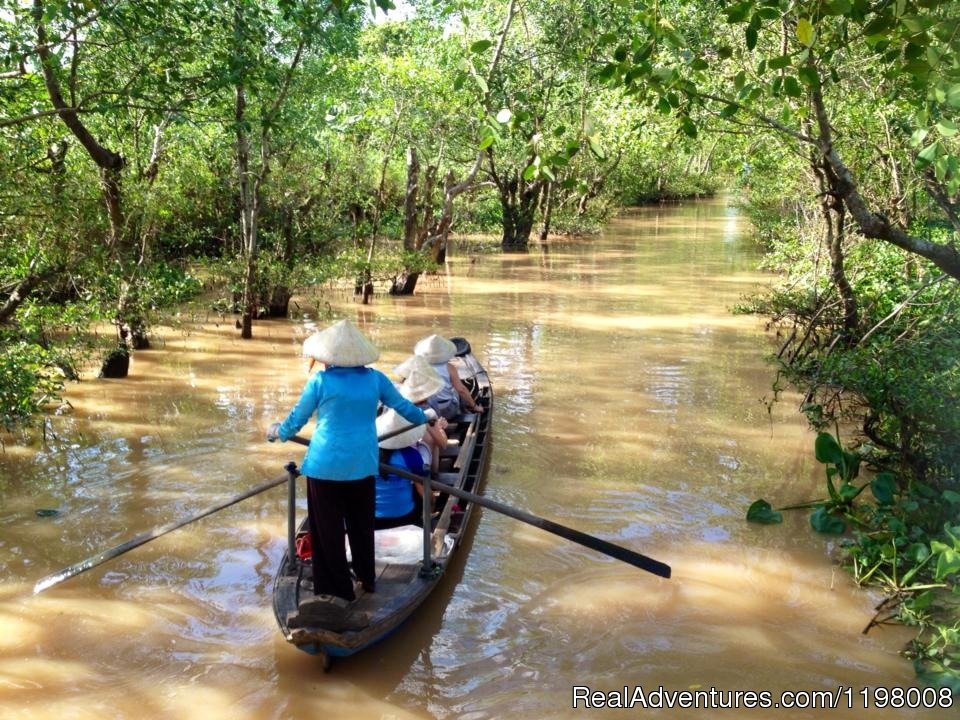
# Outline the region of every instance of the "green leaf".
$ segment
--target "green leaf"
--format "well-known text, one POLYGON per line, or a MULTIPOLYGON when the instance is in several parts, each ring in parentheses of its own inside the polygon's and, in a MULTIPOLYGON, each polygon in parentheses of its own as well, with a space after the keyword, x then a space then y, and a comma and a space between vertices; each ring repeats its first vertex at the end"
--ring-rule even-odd
POLYGON ((695 58, 690 64, 691 69, 696 70, 705 70, 709 68, 707 61, 702 58, 695 58))
POLYGON ((478 86, 483 93, 486 94, 490 91, 485 79, 478 75, 474 75, 475 79, 478 86))
POLYGON ((939 141, 935 141, 923 149, 917 156, 918 162, 921 166, 933 164, 942 151, 939 141))
POLYGON ((904 554, 909 559, 918 564, 924 562, 931 554, 930 549, 925 543, 914 543, 908 547, 904 554))
POLYGON ((529 181, 534 179, 538 172, 538 169, 535 165, 531 164, 524 169, 522 176, 523 180, 529 181))
POLYGON ((732 103, 727 105, 719 112, 720 116, 724 118, 728 118, 732 117, 737 113, 740 108, 739 104, 732 103))
POLYGON ((952 504, 960 504, 960 493, 956 492, 952 490, 945 490, 942 494, 943 499, 952 504))
POLYGON ((484 150, 492 146, 495 138, 492 134, 486 134, 481 137, 481 140, 478 146, 478 150, 484 150))
POLYGON ((958 133, 958 128, 956 123, 951 120, 943 119, 938 122, 936 126, 938 131, 943 136, 946 138, 952 137, 958 133))
POLYGON ((892 504, 897 487, 895 476, 889 472, 881 472, 870 482, 871 491, 878 503, 882 505, 888 505, 892 504))
POLYGON ((849 452, 843 451, 843 461, 840 466, 842 478, 844 481, 848 482, 857 477, 859 473, 859 469, 861 458, 859 454, 855 452, 849 452))
POLYGON ((846 525, 843 520, 829 514, 824 506, 820 506, 810 517, 810 523, 814 530, 826 534, 842 534, 846 529, 846 525))
POLYGON ((786 76, 784 79, 783 87, 786 94, 791 97, 801 97, 803 94, 803 89, 795 76, 786 76))
POLYGON ((928 131, 923 128, 919 128, 913 132, 910 139, 910 145, 913 147, 920 147, 928 135, 928 131))
POLYGON ((932 591, 928 590, 915 596, 906 602, 906 605, 915 612, 922 612, 930 608, 934 599, 934 595, 932 591))
POLYGON ((767 64, 769 68, 773 70, 785 68, 791 65, 792 60, 790 55, 781 55, 769 59, 767 64))
POLYGON ((612 78, 615 73, 619 67, 617 63, 608 63, 598 72, 598 79, 602 81, 606 81, 612 78))
POLYGON ((851 0, 830 0, 826 3, 825 8, 827 14, 834 15, 846 15, 852 8, 851 0))
POLYGON ((863 488, 845 482, 840 487, 838 493, 842 501, 848 503, 859 495, 863 488))
POLYGON ((606 155, 601 144, 592 136, 587 138, 589 150, 597 160, 606 160, 606 155))
POLYGON ((763 524, 774 524, 781 523, 783 519, 782 513, 773 510, 770 504, 761 498, 752 503, 748 509, 746 516, 747 521, 763 524))
POLYGON ((493 46, 493 42, 488 39, 483 39, 475 42, 470 45, 470 51, 474 53, 479 53, 484 51, 493 46))
POLYGON ((935 579, 939 582, 943 581, 947 576, 960 571, 960 554, 951 548, 945 547, 940 551, 935 572, 935 579))
POLYGON ((818 461, 825 464, 830 463, 838 466, 843 460, 843 453, 842 449, 835 438, 830 433, 824 432, 820 432, 815 441, 815 456, 818 461))
POLYGON ((863 34, 868 37, 886 35, 891 28, 895 26, 895 21, 891 15, 887 14, 880 14, 866 25, 863 30, 863 34))
POLYGON ((726 9, 727 22, 730 24, 735 24, 745 21, 753 8, 753 2, 741 2, 726 9))
POLYGON ((758 31, 752 26, 748 26, 745 31, 745 35, 746 45, 747 49, 752 51, 756 47, 758 39, 758 31))
POLYGON ((798 69, 797 74, 799 78, 804 84, 810 88, 815 89, 820 86, 820 79, 816 70, 808 65, 798 69))
POLYGON ((811 47, 814 41, 814 27, 810 20, 806 18, 800 18, 797 23, 797 36, 800 43, 806 47, 811 47))

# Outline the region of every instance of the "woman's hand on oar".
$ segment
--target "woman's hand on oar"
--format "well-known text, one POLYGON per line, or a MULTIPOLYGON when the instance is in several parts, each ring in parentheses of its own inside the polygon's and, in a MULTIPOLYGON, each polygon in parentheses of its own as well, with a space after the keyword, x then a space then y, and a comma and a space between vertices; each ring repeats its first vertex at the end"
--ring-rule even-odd
MULTIPOLYGON (((443 492, 521 521, 539 528, 664 578, 671 578, 671 570, 670 566, 641 554, 610 542, 498 502, 452 486, 438 485, 437 489, 443 492)), ((382 462, 379 470, 384 474, 394 474, 422 484, 424 478, 408 471, 382 462)))

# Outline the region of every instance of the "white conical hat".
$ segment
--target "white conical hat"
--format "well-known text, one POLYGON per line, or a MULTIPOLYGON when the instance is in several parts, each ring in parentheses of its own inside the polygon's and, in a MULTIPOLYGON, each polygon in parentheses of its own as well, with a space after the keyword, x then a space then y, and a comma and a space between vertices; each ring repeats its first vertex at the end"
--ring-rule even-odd
POLYGON ((399 389, 401 394, 407 399, 414 403, 422 402, 438 392, 444 387, 444 382, 436 370, 421 357, 424 367, 416 366, 412 368, 399 389))
POLYGON ((329 365, 348 367, 364 366, 375 362, 379 357, 379 350, 348 320, 344 319, 307 338, 303 345, 303 355, 329 365))
POLYGON ((419 370, 423 372, 430 371, 436 372, 431 366, 427 359, 419 355, 414 354, 409 356, 401 363, 394 368, 392 373, 402 381, 408 377, 414 370, 419 370))
MULTIPOLYGON (((412 445, 421 439, 426 432, 426 425, 422 424, 400 434, 381 441, 378 446, 385 449, 398 449, 412 445)), ((388 409, 376 418, 376 429, 378 437, 408 427, 412 424, 393 410, 388 409)))
POLYGON ((455 356, 456 352, 456 347, 454 343, 440 335, 434 334, 419 341, 414 348, 414 353, 425 358, 430 363, 436 363, 447 362, 455 356))

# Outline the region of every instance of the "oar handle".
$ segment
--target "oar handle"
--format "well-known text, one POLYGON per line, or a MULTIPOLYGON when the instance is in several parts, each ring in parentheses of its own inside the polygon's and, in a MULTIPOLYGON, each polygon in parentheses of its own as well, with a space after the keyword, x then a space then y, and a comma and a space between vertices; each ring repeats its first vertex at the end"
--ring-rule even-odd
MULTIPOLYGON (((661 577, 671 578, 670 566, 649 557, 602 539, 504 504, 455 487, 443 485, 436 488, 443 492, 511 517, 592 549, 661 577)), ((394 474, 417 483, 423 483, 424 478, 408 471, 382 462, 379 469, 382 474, 394 474)))

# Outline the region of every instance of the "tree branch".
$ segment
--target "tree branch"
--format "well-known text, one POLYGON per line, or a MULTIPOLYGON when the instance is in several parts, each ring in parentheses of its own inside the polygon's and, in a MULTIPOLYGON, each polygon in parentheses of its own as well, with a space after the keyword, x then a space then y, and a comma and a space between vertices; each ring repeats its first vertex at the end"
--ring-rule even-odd
POLYGON ((871 211, 860 193, 854 176, 842 160, 832 141, 832 132, 822 93, 818 85, 810 92, 820 136, 816 144, 836 175, 835 188, 847 207, 863 235, 870 238, 884 240, 902 249, 928 259, 944 272, 955 279, 960 281, 960 253, 953 244, 938 244, 909 234, 892 223, 884 216, 871 211))

